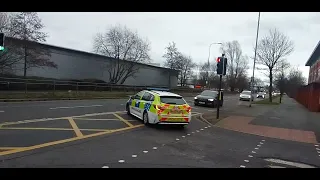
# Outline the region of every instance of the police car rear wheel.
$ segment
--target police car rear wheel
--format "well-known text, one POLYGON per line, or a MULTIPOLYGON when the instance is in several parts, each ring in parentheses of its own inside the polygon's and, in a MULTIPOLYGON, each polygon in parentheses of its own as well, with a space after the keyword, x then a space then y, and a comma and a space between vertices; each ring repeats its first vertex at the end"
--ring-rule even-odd
POLYGON ((146 125, 150 124, 149 123, 148 117, 148 113, 146 112, 144 112, 143 117, 143 123, 146 125))
POLYGON ((130 109, 128 104, 127 106, 126 104, 126 110, 128 115, 131 115, 130 109))

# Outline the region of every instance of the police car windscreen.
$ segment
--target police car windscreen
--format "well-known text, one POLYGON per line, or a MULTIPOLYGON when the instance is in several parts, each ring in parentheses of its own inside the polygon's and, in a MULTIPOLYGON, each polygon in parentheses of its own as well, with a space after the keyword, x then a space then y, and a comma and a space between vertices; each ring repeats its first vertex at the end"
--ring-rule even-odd
POLYGON ((161 103, 172 104, 181 105, 186 104, 185 100, 181 97, 171 96, 161 96, 160 99, 161 103))

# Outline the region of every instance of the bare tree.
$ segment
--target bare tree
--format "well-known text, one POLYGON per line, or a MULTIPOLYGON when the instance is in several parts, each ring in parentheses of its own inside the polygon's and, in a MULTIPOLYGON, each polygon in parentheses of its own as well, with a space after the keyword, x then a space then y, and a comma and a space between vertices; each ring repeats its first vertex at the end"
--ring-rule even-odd
POLYGON ((286 71, 290 66, 290 64, 285 60, 281 60, 278 64, 276 68, 277 72, 275 75, 275 85, 280 92, 280 98, 279 102, 281 103, 282 102, 282 98, 283 94, 284 93, 286 89, 287 79, 287 75, 286 71))
POLYGON ((225 54, 228 59, 228 64, 227 79, 227 83, 230 88, 231 91, 234 91, 235 88, 239 77, 242 76, 246 76, 246 71, 248 67, 248 57, 243 55, 241 47, 238 41, 232 41, 230 42, 224 43, 222 47, 221 48, 221 52, 225 54))
POLYGON ((192 67, 193 69, 196 65, 192 60, 192 58, 190 56, 188 57, 184 55, 180 55, 178 66, 178 70, 180 70, 179 81, 180 79, 180 85, 182 86, 186 85, 187 81, 187 80, 191 78, 193 74, 192 73, 192 67))
POLYGON ((296 93, 297 89, 302 86, 306 84, 306 80, 303 76, 302 71, 301 71, 297 68, 291 68, 287 78, 286 84, 285 88, 286 87, 285 91, 291 96, 296 93))
POLYGON ((272 92, 273 86, 272 88, 273 78, 273 71, 279 61, 281 60, 292 53, 294 49, 294 43, 287 36, 280 32, 276 29, 271 29, 270 31, 269 29, 269 34, 262 38, 259 42, 257 48, 257 63, 267 66, 268 70, 269 84, 269 101, 272 102, 272 92))
MULTIPOLYGON (((17 48, 10 48, 9 52, 7 46, 12 47, 14 46, 12 45, 5 44, 5 50, 0 52, 0 69, 1 73, 5 73, 6 70, 11 70, 13 66, 14 65, 18 63, 22 54, 17 51, 17 48)), ((5 33, 5 36, 12 36, 11 25, 11 17, 9 13, 4 12, 0 12, 0 32, 5 33)))
POLYGON ((139 65, 136 63, 145 63, 150 62, 150 58, 149 53, 150 49, 150 45, 149 41, 141 38, 138 33, 131 30, 124 26, 117 25, 112 27, 103 34, 101 33, 97 33, 94 39, 93 50, 97 53, 111 57, 116 60, 111 61, 106 68, 109 75, 109 82, 113 84, 122 84, 130 77, 135 77, 135 75, 139 70, 139 65))
MULTIPOLYGON (((12 18, 10 22, 10 36, 22 40, 21 49, 23 51, 24 69, 24 78, 27 74, 27 69, 33 67, 52 67, 57 68, 57 66, 54 62, 50 61, 51 54, 49 50, 33 42, 45 42, 47 37, 47 33, 41 32, 44 26, 41 21, 36 12, 22 12, 13 14, 12 18)), ((13 48, 18 48, 17 46, 13 48)))
POLYGON ((171 69, 179 69, 179 65, 181 56, 182 56, 177 47, 175 42, 171 42, 173 43, 169 43, 169 45, 165 48, 166 50, 165 54, 163 56, 165 59, 165 66, 171 69))

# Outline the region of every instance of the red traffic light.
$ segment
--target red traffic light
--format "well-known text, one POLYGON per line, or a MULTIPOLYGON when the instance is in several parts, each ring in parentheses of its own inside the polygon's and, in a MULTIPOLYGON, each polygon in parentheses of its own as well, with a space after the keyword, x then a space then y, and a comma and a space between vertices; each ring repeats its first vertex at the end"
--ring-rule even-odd
POLYGON ((220 57, 218 57, 217 60, 217 62, 220 62, 220 57))

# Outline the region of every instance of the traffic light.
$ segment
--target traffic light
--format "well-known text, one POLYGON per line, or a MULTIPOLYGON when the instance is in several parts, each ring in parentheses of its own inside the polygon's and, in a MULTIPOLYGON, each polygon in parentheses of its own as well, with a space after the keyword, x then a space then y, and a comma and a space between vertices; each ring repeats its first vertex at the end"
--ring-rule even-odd
POLYGON ((226 75, 227 63, 227 58, 223 57, 218 57, 217 60, 217 74, 220 75, 226 75))
POLYGON ((0 51, 3 51, 4 49, 4 37, 5 39, 4 33, 0 33, 0 51))

